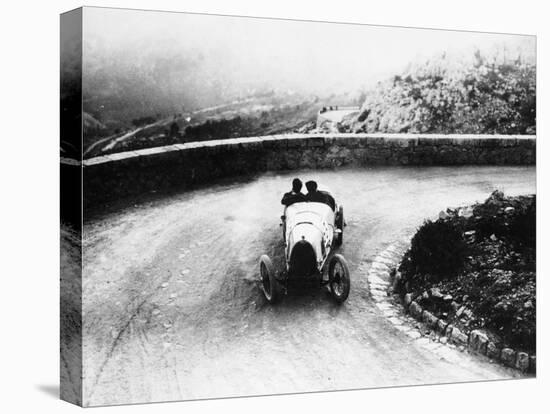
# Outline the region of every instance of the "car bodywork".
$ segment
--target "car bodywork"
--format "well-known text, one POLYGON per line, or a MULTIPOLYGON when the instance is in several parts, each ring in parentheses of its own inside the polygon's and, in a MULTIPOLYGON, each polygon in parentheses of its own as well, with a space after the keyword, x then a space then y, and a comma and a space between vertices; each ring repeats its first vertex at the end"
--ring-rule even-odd
POLYGON ((292 277, 308 277, 321 270, 331 250, 335 233, 335 213, 327 204, 315 202, 299 202, 286 207, 283 221, 285 242, 285 255, 288 275, 292 277))

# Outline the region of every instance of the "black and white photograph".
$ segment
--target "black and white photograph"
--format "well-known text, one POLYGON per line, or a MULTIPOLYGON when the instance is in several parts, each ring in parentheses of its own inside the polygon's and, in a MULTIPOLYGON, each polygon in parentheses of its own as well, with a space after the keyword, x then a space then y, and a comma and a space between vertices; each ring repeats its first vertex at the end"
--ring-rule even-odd
POLYGON ((106 0, 42 2, 33 0, 4 4, 2 15, 2 146, 0 167, 2 208, 0 412, 69 414, 88 407, 100 413, 274 413, 537 413, 548 407, 548 318, 546 274, 548 270, 548 145, 545 134, 548 124, 550 32, 543 3, 535 0, 388 1, 240 0, 106 0))
POLYGON ((94 406, 532 378, 536 377, 536 178, 537 122, 536 36, 478 32, 91 7, 83 7, 61 15, 61 292, 61 397, 75 405, 94 406))

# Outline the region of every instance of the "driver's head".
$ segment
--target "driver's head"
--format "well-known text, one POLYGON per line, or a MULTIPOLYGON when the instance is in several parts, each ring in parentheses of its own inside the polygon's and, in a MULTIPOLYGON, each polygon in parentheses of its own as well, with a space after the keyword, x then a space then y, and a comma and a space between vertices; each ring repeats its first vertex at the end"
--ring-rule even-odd
POLYGON ((302 182, 299 178, 295 178, 292 182, 292 190, 297 193, 298 193, 301 191, 302 187, 302 182))
POLYGON ((308 193, 312 193, 317 191, 317 183, 314 181, 312 180, 305 183, 308 193))

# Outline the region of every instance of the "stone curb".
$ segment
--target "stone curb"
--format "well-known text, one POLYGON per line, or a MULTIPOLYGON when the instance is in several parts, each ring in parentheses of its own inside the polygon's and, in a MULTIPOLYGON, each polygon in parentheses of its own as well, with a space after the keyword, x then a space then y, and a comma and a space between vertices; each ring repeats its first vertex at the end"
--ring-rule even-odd
POLYGON ((438 318, 429 311, 424 309, 415 301, 407 303, 412 297, 410 293, 403 295, 402 302, 405 309, 412 317, 419 321, 424 323, 438 333, 447 337, 449 342, 453 343, 458 346, 462 346, 478 354, 483 355, 496 360, 509 367, 517 369, 523 372, 536 373, 536 355, 508 348, 499 348, 497 344, 489 340, 487 335, 482 330, 472 330, 469 334, 463 331, 444 320, 438 318))
MULTIPOLYGON (((511 368, 517 369, 525 373, 536 373, 536 355, 505 347, 500 349, 498 344, 490 341, 487 335, 481 330, 473 330, 467 333, 443 319, 438 318, 429 311, 423 308, 413 297, 410 292, 403 295, 396 295, 402 304, 406 313, 416 320, 422 323, 441 336, 440 343, 448 342, 460 348, 467 349, 475 353, 486 356, 511 368)), ((398 315, 392 308, 389 298, 392 293, 396 281, 400 279, 400 273, 395 270, 402 259, 402 255, 394 244, 378 255, 373 261, 367 275, 370 291, 376 305, 389 320, 400 330, 404 332, 414 339, 418 339, 422 335, 418 330, 403 328, 396 316, 398 315), (393 276, 393 284, 379 277, 381 272, 385 275, 393 276)))

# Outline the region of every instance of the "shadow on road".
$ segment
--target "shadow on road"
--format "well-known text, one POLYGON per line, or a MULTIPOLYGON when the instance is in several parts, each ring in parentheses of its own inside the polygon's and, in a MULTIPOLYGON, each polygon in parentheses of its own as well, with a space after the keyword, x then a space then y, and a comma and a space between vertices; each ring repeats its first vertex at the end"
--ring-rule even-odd
POLYGON ((59 385, 57 384, 41 384, 36 386, 36 390, 37 389, 47 396, 52 397, 56 399, 60 399, 60 392, 59 385))

